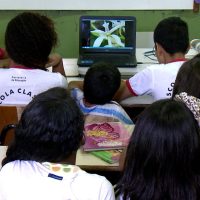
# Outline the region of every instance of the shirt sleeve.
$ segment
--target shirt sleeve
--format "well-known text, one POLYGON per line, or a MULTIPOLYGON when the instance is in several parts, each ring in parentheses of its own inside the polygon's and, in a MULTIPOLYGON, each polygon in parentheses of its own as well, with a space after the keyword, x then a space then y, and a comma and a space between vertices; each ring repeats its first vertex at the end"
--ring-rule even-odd
POLYGON ((71 94, 72 98, 76 100, 77 101, 79 101, 83 99, 83 92, 78 88, 75 88, 71 89, 71 94))
POLYGON ((128 80, 127 81, 127 85, 131 93, 135 94, 136 97, 138 95, 151 94, 153 85, 153 77, 152 70, 149 68, 147 68, 136 74, 128 80))
POLYGON ((67 78, 60 74, 59 73, 60 77, 60 85, 61 83, 60 87, 62 87, 66 89, 68 87, 68 83, 67 78))
POLYGON ((122 106, 117 103, 118 102, 112 101, 115 106, 114 105, 113 110, 112 112, 115 118, 126 124, 134 124, 133 122, 122 106))
POLYGON ((115 196, 113 187, 111 183, 106 179, 104 179, 106 180, 102 183, 100 192, 99 194, 100 196, 99 200, 115 200, 115 196))

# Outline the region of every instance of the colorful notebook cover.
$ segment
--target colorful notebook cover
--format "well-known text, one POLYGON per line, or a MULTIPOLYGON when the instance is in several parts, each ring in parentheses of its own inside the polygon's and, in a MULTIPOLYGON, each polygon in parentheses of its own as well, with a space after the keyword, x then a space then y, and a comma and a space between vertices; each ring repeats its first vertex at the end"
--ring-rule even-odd
POLYGON ((85 139, 86 139, 85 143, 83 147, 84 151, 102 150, 115 149, 120 149, 128 145, 129 140, 131 135, 133 131, 134 125, 125 125, 120 122, 108 122, 104 123, 94 123, 85 125, 85 139))
POLYGON ((90 153, 103 160, 111 164, 119 162, 120 157, 122 152, 122 150, 118 149, 115 149, 111 150, 107 150, 95 151, 91 151, 90 153))

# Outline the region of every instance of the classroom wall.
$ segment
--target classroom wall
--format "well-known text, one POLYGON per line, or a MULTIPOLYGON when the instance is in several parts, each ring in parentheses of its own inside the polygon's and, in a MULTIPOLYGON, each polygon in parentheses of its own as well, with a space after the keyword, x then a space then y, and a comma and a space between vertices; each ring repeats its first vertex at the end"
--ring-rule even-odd
MULTIPOLYGON (((119 10, 107 11, 88 11, 78 10, 68 11, 36 11, 47 15, 54 20, 56 29, 58 34, 59 41, 58 45, 55 50, 63 56, 63 58, 76 58, 78 55, 78 36, 79 26, 78 28, 79 20, 80 15, 96 15, 121 16, 125 15, 130 16, 135 16, 137 20, 137 32, 152 32, 157 23, 162 19, 171 16, 178 16, 187 22, 189 27, 190 39, 200 38, 200 31, 199 27, 200 23, 200 13, 195 13, 191 10, 156 11, 151 10, 149 11, 123 11, 119 10)), ((13 17, 23 11, 0 11, 0 47, 4 47, 4 35, 7 23, 13 17)))

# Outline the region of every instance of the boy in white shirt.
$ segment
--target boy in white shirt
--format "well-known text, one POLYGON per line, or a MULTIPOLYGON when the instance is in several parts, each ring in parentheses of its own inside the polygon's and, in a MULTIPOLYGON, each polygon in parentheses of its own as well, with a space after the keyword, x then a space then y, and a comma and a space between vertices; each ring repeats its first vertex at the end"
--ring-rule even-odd
POLYGON ((177 73, 182 64, 186 61, 185 56, 189 48, 189 43, 188 28, 187 24, 183 20, 178 17, 169 17, 159 22, 154 31, 155 54, 156 54, 159 64, 152 65, 143 70, 132 77, 128 80, 121 82, 120 88, 116 94, 115 99, 119 101, 132 96, 138 96, 147 94, 153 96, 154 100, 165 98, 170 98, 172 94, 173 87, 177 73))

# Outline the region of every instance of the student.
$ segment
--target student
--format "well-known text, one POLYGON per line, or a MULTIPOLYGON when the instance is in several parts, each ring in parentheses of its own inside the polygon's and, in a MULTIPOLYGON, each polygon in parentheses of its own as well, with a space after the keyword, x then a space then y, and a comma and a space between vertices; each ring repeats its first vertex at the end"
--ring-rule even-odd
POLYGON ((189 43, 188 28, 187 24, 183 20, 178 17, 169 17, 159 22, 154 31, 154 35, 155 51, 159 64, 155 64, 148 67, 135 75, 126 81, 122 81, 120 88, 116 94, 115 99, 120 100, 133 96, 138 96, 146 94, 151 95, 156 100, 164 98, 170 98, 172 94, 173 86, 178 70, 185 60, 185 55, 189 48, 189 43))
POLYGON ((41 15, 37 13, 26 12, 19 14, 10 21, 7 26, 5 36, 5 40, 6 52, 10 60, 9 69, 0 68, 0 104, 26 104, 31 101, 34 96, 41 92, 53 87, 59 86, 60 87, 67 88, 67 81, 65 76, 64 78, 64 71, 63 67, 61 63, 59 63, 61 60, 58 55, 54 55, 53 57, 49 57, 50 54, 57 41, 57 35, 54 29, 54 25, 51 19, 45 16, 41 15), (49 64, 54 65, 52 72, 61 72, 63 75, 59 73, 52 73, 47 71, 46 66, 49 64), (53 62, 57 59, 57 64, 53 62))
POLYGON ((200 143, 199 128, 197 123, 189 109, 181 102, 178 102, 171 99, 164 99, 153 103, 142 113, 135 124, 135 128, 128 147, 126 157, 124 173, 120 181, 116 186, 116 190, 119 195, 116 199, 125 200, 189 200, 196 200, 200 199, 200 143))
POLYGON ((114 194, 112 185, 105 177, 94 174, 90 174, 80 169, 75 163, 76 153, 83 140, 83 116, 75 102, 63 88, 52 88, 38 95, 27 105, 15 130, 15 141, 8 147, 5 159, 2 162, 2 168, 0 172, 0 199, 13 200, 27 200, 46 199, 50 200, 81 199, 110 200, 114 200, 114 194))
POLYGON ((200 87, 199 89, 200 81, 200 54, 199 54, 195 56, 195 57, 188 61, 183 64, 179 70, 175 81, 172 97, 173 98, 180 101, 184 102, 187 106, 193 113, 195 117, 199 124, 200 126, 200 87))
POLYGON ((89 122, 99 122, 118 121, 122 122, 126 124, 134 124, 130 118, 121 106, 116 102, 111 100, 113 97, 120 85, 121 76, 119 70, 115 67, 109 64, 101 62, 103 63, 97 63, 88 69, 84 78, 83 87, 75 82, 69 82, 69 89, 72 89, 71 93, 73 98, 77 101, 77 103, 84 114, 86 123, 89 122), (80 89, 79 88, 83 89, 83 93, 80 89))

